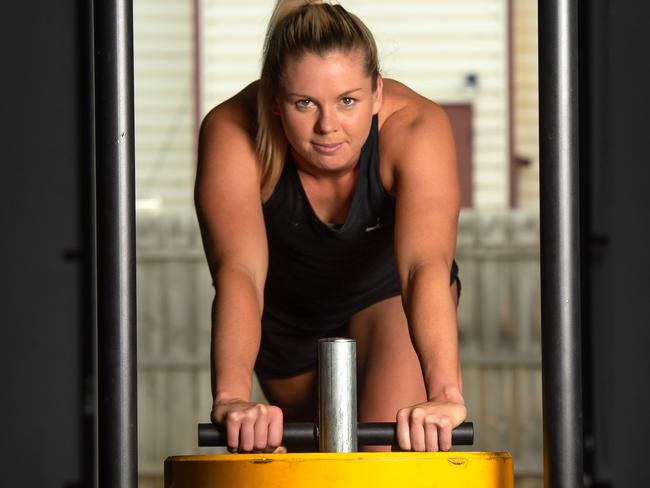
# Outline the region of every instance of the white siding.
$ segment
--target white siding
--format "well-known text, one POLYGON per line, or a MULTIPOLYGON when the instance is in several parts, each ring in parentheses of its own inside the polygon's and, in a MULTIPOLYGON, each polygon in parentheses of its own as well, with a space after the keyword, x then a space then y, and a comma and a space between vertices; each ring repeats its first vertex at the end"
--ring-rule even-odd
POLYGON ((514 67, 514 133, 515 154, 529 160, 531 165, 518 169, 519 202, 521 207, 534 209, 539 207, 539 160, 538 75, 537 0, 515 0, 514 5, 513 19, 514 67))
POLYGON ((240 2, 211 0, 201 0, 202 88, 203 86, 201 114, 205 114, 215 105, 231 96, 259 77, 261 52, 265 30, 274 4, 274 1, 251 0, 246 2, 245 9, 240 2))
POLYGON ((164 211, 182 208, 191 208, 195 151, 193 103, 193 43, 192 0, 134 0, 134 24, 136 160, 136 195, 139 202, 152 201, 164 211))

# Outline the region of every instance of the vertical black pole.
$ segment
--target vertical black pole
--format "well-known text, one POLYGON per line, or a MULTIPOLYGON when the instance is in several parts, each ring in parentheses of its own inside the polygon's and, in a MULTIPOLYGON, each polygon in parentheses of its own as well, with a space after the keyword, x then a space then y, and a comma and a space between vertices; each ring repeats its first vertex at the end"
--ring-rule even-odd
POLYGON ((137 488, 136 355, 136 328, 134 162, 133 55, 132 0, 104 0, 94 2, 94 13, 96 160, 97 277, 98 353, 98 470, 99 486, 109 488, 137 488))
POLYGON ((542 296, 542 350, 544 441, 544 483, 547 488, 574 488, 583 486, 583 470, 581 374, 579 200, 578 59, 578 0, 545 0, 539 2, 540 170, 541 266, 542 296))

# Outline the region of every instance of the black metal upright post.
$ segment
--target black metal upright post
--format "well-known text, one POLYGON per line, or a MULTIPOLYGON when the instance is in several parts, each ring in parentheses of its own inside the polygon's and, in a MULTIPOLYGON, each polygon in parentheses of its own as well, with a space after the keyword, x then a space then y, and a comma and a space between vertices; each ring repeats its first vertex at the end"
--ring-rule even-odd
POLYGON ((94 2, 95 94, 96 220, 97 257, 98 423, 98 479, 100 488, 137 488, 136 348, 135 213, 134 172, 133 43, 132 0, 103 0, 94 2))
POLYGON ((541 263, 542 299, 542 362, 543 384, 544 450, 544 483, 547 488, 574 488, 583 486, 583 450, 581 376, 579 197, 578 60, 578 0, 545 0, 539 2, 540 173, 541 263))

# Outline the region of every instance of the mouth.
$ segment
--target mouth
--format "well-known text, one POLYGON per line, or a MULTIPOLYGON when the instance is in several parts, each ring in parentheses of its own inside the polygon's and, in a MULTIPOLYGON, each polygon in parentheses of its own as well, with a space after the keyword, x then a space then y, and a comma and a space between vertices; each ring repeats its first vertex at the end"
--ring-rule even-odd
POLYGON ((338 149, 342 147, 344 143, 329 143, 325 144, 325 143, 321 144, 313 142, 311 144, 316 151, 323 154, 332 154, 338 151, 338 149))

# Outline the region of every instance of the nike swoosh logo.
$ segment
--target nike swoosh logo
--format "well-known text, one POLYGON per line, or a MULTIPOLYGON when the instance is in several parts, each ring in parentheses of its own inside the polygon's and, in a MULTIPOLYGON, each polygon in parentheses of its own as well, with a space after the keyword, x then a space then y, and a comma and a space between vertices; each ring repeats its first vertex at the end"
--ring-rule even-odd
POLYGON ((377 229, 381 228, 380 220, 381 219, 377 218, 377 222, 375 226, 371 226, 366 228, 365 230, 366 232, 370 232, 377 229))

